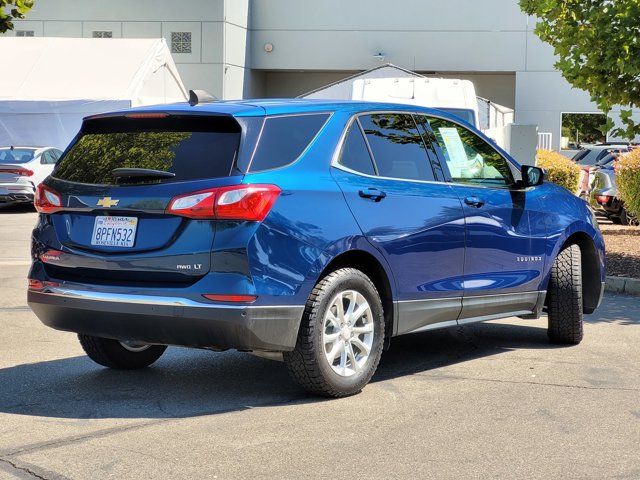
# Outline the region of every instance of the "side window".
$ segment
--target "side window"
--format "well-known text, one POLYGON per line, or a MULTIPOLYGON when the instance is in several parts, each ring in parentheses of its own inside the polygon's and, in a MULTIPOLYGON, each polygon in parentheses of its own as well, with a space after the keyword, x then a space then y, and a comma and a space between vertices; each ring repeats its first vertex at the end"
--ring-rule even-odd
POLYGON ((453 181, 460 183, 500 187, 510 186, 514 183, 513 175, 508 161, 485 141, 469 130, 452 122, 437 118, 430 117, 429 121, 445 160, 453 181))
POLYGON ((423 140, 412 116, 408 114, 376 114, 358 117, 370 146, 379 175, 384 177, 414 180, 434 180, 434 176, 423 140))
POLYGON ((371 157, 357 120, 350 126, 344 141, 340 158, 339 164, 355 171, 370 175, 375 175, 375 171, 371 157))
POLYGON ((54 164, 56 163, 56 159, 53 154, 52 150, 47 150, 42 154, 41 161, 42 164, 54 164))
POLYGON ((257 147, 248 171, 254 172, 272 169, 288 165, 296 160, 312 141, 329 118, 329 114, 310 114, 267 117, 257 147))

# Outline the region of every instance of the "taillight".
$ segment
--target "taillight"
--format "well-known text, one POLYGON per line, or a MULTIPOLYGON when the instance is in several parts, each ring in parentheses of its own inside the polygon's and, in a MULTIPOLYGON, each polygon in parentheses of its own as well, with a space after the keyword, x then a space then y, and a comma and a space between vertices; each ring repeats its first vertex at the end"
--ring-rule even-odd
POLYGON ((41 213, 54 213, 62 209, 62 203, 60 195, 52 189, 43 184, 39 184, 36 190, 34 204, 37 211, 41 213))
POLYGON ((610 196, 600 195, 596 195, 595 198, 597 202, 601 205, 603 205, 607 204, 612 197, 610 196))
POLYGON ((17 168, 4 168, 0 169, 0 173, 7 174, 13 174, 15 175, 29 177, 33 175, 34 173, 33 171, 25 168, 19 167, 17 168))
POLYGON ((280 193, 281 189, 274 185, 236 185, 234 186, 217 188, 195 192, 174 197, 167 208, 166 213, 200 219, 216 219, 262 221, 268 214, 280 193))

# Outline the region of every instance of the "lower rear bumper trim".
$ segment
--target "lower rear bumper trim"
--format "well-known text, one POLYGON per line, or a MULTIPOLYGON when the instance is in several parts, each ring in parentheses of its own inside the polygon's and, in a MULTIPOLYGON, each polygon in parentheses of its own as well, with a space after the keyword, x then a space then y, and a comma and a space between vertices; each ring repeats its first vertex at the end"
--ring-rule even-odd
POLYGON ((28 295, 29 306, 43 323, 56 329, 107 338, 148 343, 186 346, 190 347, 272 351, 288 351, 294 349, 304 306, 266 306, 207 304, 184 298, 120 294, 51 287, 43 291, 29 290, 28 295))

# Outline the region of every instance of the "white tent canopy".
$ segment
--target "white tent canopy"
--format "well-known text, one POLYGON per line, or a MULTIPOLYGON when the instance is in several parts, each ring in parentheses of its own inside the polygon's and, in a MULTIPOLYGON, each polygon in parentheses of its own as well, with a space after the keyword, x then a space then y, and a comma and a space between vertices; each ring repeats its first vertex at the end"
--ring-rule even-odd
POLYGON ((0 50, 4 67, 0 79, 0 145, 49 146, 64 148, 78 131, 83 117, 93 114, 135 106, 186 101, 187 94, 164 39, 89 39, 67 38, 25 38, 7 37, 0 39, 0 50))

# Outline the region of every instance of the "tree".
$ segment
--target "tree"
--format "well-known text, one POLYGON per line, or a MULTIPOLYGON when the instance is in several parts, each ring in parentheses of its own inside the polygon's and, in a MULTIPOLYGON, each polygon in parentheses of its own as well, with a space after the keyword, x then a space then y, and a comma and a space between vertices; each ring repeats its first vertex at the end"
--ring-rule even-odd
POLYGON ((616 128, 609 117, 601 129, 605 133, 609 131, 618 136, 631 139, 640 133, 640 124, 635 124, 631 117, 631 108, 640 108, 640 20, 640 0, 520 0, 520 6, 525 13, 536 16, 539 20, 534 32, 544 41, 550 44, 559 58, 555 66, 572 86, 587 91, 601 110, 607 115, 613 106, 622 105, 621 120, 624 127, 616 128))
POLYGON ((14 26, 13 21, 15 19, 24 19, 26 14, 33 6, 35 0, 0 0, 0 33, 4 33, 9 30, 13 30, 14 26))

